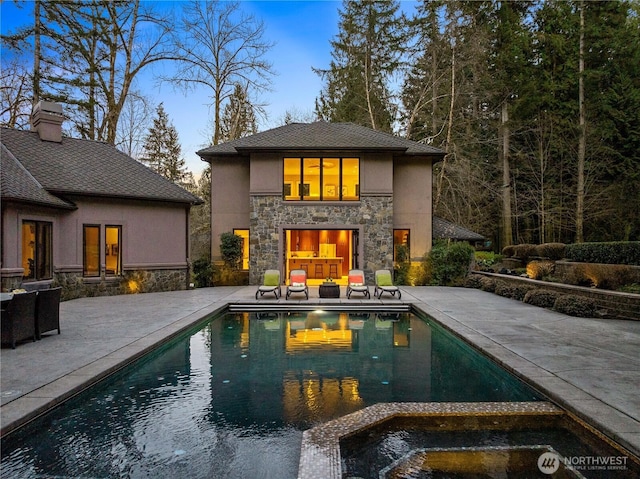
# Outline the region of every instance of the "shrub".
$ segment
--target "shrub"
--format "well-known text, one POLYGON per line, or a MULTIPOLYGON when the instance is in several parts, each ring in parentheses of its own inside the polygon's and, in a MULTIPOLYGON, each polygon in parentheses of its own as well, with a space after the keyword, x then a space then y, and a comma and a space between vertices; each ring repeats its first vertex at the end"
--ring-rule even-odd
POLYGON ((599 263, 582 263, 584 264, 574 265, 563 277, 563 281, 569 284, 591 287, 591 286, 602 289, 616 290, 627 284, 631 284, 636 281, 637 276, 637 272, 629 266, 621 265, 610 265, 599 263))
POLYGON ((514 245, 514 256, 522 260, 526 264, 531 256, 537 256, 536 245, 530 244, 520 244, 518 245, 514 245))
POLYGON ((536 256, 547 258, 551 260, 562 260, 565 256, 566 245, 563 243, 545 243, 540 245, 536 246, 536 256))
POLYGON ((476 251, 474 255, 476 263, 477 268, 481 270, 490 270, 494 266, 498 264, 502 261, 503 257, 502 255, 493 252, 483 251, 476 251))
POLYGON ((481 290, 494 293, 497 285, 497 281, 495 279, 487 277, 482 277, 480 281, 481 286, 480 287, 481 290))
POLYGON ((514 256, 515 252, 514 246, 512 245, 507 245, 509 246, 505 246, 502 250, 502 254, 504 258, 505 257, 509 258, 514 256))
POLYGON ((527 293, 535 289, 535 287, 530 285, 515 285, 514 284, 511 298, 512 298, 519 301, 523 301, 527 293))
POLYGON ((529 277, 530 278, 538 280, 551 276, 554 272, 555 268, 555 263, 551 261, 532 261, 527 264, 526 272, 529 277))
POLYGON ((227 267, 232 270, 236 270, 240 268, 243 254, 242 248, 243 238, 230 232, 220 234, 221 241, 220 250, 222 259, 227 267))
POLYGON ((497 281, 495 287, 495 294, 509 298, 513 298, 513 287, 507 283, 502 281, 497 281))
POLYGON ((559 312, 573 316, 584 317, 594 317, 596 313, 596 307, 594 301, 588 298, 572 295, 560 295, 554 303, 553 309, 559 312))
POLYGON ((527 292, 523 300, 525 303, 540 307, 547 308, 553 308, 555 302, 559 294, 555 292, 547 290, 541 289, 533 289, 527 292))
POLYGON ((464 287, 468 288, 481 289, 482 289, 482 280, 484 277, 480 275, 476 274, 471 274, 465 279, 464 283, 464 287))
POLYGON ((213 267, 211 261, 207 258, 201 258, 194 261, 192 265, 192 269, 194 281, 196 288, 209 287, 213 285, 213 267))
POLYGON ((567 259, 577 262, 634 265, 640 265, 640 241, 634 241, 632 242, 617 242, 585 243, 571 244, 566 246, 566 255, 567 259))
POLYGON ((411 265, 409 258, 409 251, 408 246, 404 245, 397 245, 396 248, 396 263, 394 269, 394 280, 396 284, 401 285, 410 285, 409 276, 411 265))
POLYGON ((429 264, 428 268, 430 272, 430 279, 429 283, 435 285, 444 285, 449 286, 462 284, 469 271, 474 249, 467 242, 437 242, 433 247, 426 259, 429 264))

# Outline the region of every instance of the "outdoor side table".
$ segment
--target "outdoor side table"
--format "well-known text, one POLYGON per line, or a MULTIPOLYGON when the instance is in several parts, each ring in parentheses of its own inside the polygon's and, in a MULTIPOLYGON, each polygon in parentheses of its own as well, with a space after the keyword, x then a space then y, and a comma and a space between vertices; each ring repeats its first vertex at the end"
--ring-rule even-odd
POLYGON ((333 282, 323 282, 319 287, 319 294, 320 298, 340 298, 340 287, 337 283, 333 282))

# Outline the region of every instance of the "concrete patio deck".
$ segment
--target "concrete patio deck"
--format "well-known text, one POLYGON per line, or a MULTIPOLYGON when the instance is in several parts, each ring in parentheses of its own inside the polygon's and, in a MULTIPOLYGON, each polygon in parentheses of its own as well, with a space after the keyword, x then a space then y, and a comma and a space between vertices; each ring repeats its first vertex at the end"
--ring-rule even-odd
POLYGON ((7 433, 138 357, 179 332, 189 328, 205 317, 235 303, 258 305, 279 303, 288 306, 299 304, 391 305, 408 304, 429 315, 526 381, 556 403, 600 430, 636 455, 640 455, 640 322, 583 318, 575 318, 474 289, 433 287, 402 287, 402 301, 393 298, 377 300, 346 299, 343 286, 340 299, 319 299, 317 287, 311 287, 310 300, 263 298, 254 300, 256 286, 243 287, 221 287, 174 292, 78 299, 61 303, 61 335, 47 333, 41 341, 23 343, 15 349, 3 348, 0 354, 0 419, 2 435, 7 433))

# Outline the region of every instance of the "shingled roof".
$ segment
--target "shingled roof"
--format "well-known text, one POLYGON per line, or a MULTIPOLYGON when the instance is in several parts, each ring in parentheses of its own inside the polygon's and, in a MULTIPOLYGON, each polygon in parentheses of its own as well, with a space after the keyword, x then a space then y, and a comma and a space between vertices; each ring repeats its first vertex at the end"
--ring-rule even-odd
POLYGON ((433 231, 432 235, 434 239, 448 239, 473 242, 478 241, 484 241, 485 237, 477 233, 438 217, 433 217, 432 226, 433 231))
POLYGON ((8 200, 33 204, 69 209, 75 209, 73 205, 47 192, 29 172, 24 168, 4 145, 0 145, 0 188, 2 200, 8 200))
POLYGON ((60 196, 69 195, 93 196, 146 200, 194 204, 201 204, 202 200, 118 150, 112 145, 102 142, 63 137, 62 142, 42 141, 37 132, 0 128, 0 141, 2 148, 2 198, 28 201, 55 206, 71 206, 60 196))
POLYGON ((229 155, 237 155, 243 152, 273 150, 323 150, 368 151, 372 150, 397 152, 407 155, 417 155, 436 156, 438 160, 446 153, 442 150, 376 130, 350 123, 331 123, 321 121, 312 123, 293 123, 245 137, 203 149, 196 153, 203 158, 214 156, 229 155))

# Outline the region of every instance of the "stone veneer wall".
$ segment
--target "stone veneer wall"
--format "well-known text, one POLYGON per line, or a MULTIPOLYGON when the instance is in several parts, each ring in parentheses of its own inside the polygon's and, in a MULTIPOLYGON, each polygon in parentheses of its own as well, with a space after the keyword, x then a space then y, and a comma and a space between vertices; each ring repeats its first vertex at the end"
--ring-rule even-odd
POLYGON ((250 196, 250 275, 249 280, 250 284, 260 284, 265 269, 277 268, 283 260, 279 257, 279 225, 300 225, 301 229, 306 225, 319 225, 326 224, 331 227, 345 225, 360 225, 364 226, 360 242, 363 247, 363 255, 360 266, 365 272, 367 282, 372 282, 375 269, 385 268, 391 269, 393 265, 393 205, 392 196, 362 196, 359 202, 348 202, 327 204, 310 202, 286 202, 279 196, 250 196))
POLYGON ((52 286, 62 286, 62 300, 67 300, 86 297, 155 292, 185 290, 187 286, 188 270, 170 269, 172 270, 145 270, 125 271, 122 277, 113 277, 89 279, 83 277, 81 273, 55 273, 52 286))

